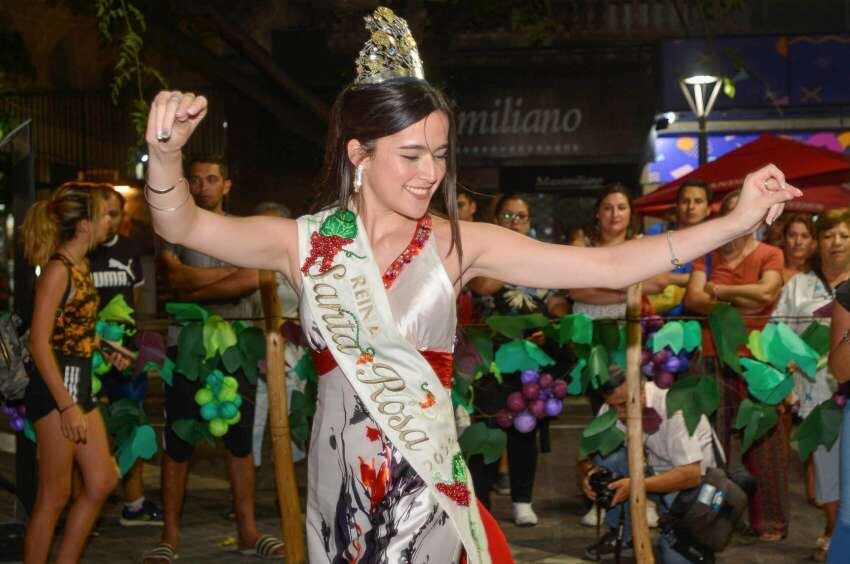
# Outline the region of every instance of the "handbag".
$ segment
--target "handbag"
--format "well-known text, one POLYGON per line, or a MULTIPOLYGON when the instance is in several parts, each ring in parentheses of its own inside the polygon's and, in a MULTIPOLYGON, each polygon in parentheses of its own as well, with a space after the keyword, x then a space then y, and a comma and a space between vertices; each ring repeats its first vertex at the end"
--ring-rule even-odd
POLYGON ((24 329, 22 320, 17 315, 13 314, 0 319, 0 398, 5 402, 15 402, 23 399, 29 382, 29 370, 33 367, 28 347, 29 329, 24 329))

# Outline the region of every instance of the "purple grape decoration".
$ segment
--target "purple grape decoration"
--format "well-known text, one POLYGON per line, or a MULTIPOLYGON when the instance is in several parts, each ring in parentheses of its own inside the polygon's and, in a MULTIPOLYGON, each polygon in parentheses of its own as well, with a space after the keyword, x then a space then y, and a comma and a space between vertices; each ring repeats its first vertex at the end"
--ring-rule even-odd
POLYGON ((538 385, 539 383, 540 387, 545 389, 550 387, 553 383, 554 379, 550 373, 542 373, 539 378, 538 385))
POLYGON ((501 428, 505 429, 510 428, 513 424, 514 417, 514 413, 507 409, 503 409, 498 412, 497 413, 495 418, 497 425, 501 428))
POLYGON ((518 413, 524 410, 526 402, 521 392, 512 392, 508 397, 506 401, 506 405, 509 410, 514 413, 518 413))
POLYGON ((529 433, 535 429, 537 420, 529 411, 523 411, 514 417, 513 424, 516 430, 522 433, 529 433))
POLYGON ((538 398, 540 391, 540 386, 534 382, 524 384, 522 394, 525 399, 531 401, 538 398))
POLYGON ((536 382, 540 379, 540 373, 534 370, 528 369, 521 372, 520 377, 521 381, 524 385, 536 382))
POLYGON ((552 393, 555 398, 562 399, 568 394, 568 385, 566 381, 562 380, 556 380, 553 384, 552 388, 552 393))
POLYGON ((529 403, 529 412, 533 415, 538 419, 542 419, 546 414, 545 408, 547 403, 541 399, 537 399, 529 403))
POLYGON ((551 398, 545 401, 545 414, 551 417, 557 416, 561 414, 563 410, 563 402, 559 399, 551 398))

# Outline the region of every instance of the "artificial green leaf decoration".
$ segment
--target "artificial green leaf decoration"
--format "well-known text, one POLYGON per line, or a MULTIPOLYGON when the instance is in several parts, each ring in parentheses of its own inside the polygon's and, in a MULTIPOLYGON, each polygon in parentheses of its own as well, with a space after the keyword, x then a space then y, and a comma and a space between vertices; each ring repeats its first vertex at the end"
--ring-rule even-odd
POLYGON ((576 364, 571 371, 569 375, 568 393, 571 395, 581 395, 585 393, 588 382, 588 379, 585 375, 586 360, 583 358, 579 358, 576 364))
POLYGON ((563 317, 559 323, 559 333, 558 340, 560 347, 569 342, 576 344, 589 344, 593 341, 594 325, 592 318, 584 314, 570 314, 563 317))
POLYGON ((241 350, 238 346, 232 346, 225 351, 221 356, 222 362, 228 373, 233 374, 240 368, 245 361, 244 356, 241 350))
POLYGON ((813 321, 799 337, 810 346, 815 352, 821 356, 825 355, 829 352, 830 346, 830 328, 827 326, 816 321, 813 321))
POLYGON ((594 453, 598 453, 602 456, 606 456, 622 446, 625 441, 625 433, 616 425, 612 425, 599 433, 589 436, 582 435, 580 449, 580 458, 584 459, 594 453))
POLYGON ((596 343, 600 344, 610 351, 617 349, 620 344, 620 329, 616 320, 610 319, 600 319, 593 322, 595 331, 596 343))
POLYGON ((582 432, 582 437, 591 437, 600 434, 616 424, 618 418, 618 414, 616 410, 608 409, 603 413, 594 418, 582 432))
POLYGON ((311 354, 307 353, 300 358, 293 370, 300 380, 316 382, 318 381, 315 368, 311 354))
POLYGON ((200 323, 190 323, 182 328, 178 340, 178 348, 176 364, 176 371, 182 374, 191 381, 196 381, 201 374, 202 363, 205 357, 205 353, 203 339, 203 325, 200 323))
POLYGON ((96 334, 107 340, 121 343, 125 332, 124 326, 116 323, 112 323, 102 320, 98 320, 96 324, 96 334))
POLYGON ((816 406, 803 421, 791 437, 792 442, 798 442, 800 460, 805 461, 820 445, 829 449, 833 448, 840 433, 840 427, 842 415, 842 409, 834 400, 830 399, 816 406))
POLYGON ((741 358, 741 364, 744 369, 743 376, 748 385, 749 392, 758 400, 769 405, 776 405, 785 399, 793 388, 793 378, 789 375, 776 369, 769 365, 759 361, 747 358, 741 358))
POLYGON ((595 390, 602 386, 608 379, 609 361, 608 354, 604 346, 600 345, 596 345, 591 350, 587 360, 587 368, 589 380, 595 390))
POLYGON ((307 396, 299 390, 293 390, 289 401, 290 415, 289 413, 290 428, 293 440, 300 444, 305 444, 309 439, 309 418, 313 416, 315 412, 316 406, 315 402, 311 402, 307 396))
POLYGON ((668 392, 666 400, 666 405, 668 417, 674 416, 677 411, 681 411, 688 433, 693 435, 703 415, 709 417, 720 405, 720 395, 716 382, 711 378, 699 376, 688 376, 675 382, 668 392))
POLYGON ((25 419, 23 432, 25 437, 34 443, 37 443, 37 436, 33 425, 29 418, 25 419))
POLYGON ((466 378, 454 378, 451 393, 452 401, 454 407, 461 406, 468 413, 473 413, 474 411, 472 404, 473 387, 470 380, 466 378))
POLYGON ((702 350, 702 327, 698 321, 694 320, 690 320, 683 323, 683 346, 686 351, 690 352, 696 349, 702 350))
POLYGON ((766 405, 754 402, 749 399, 744 399, 739 408, 735 424, 736 429, 744 429, 744 434, 741 447, 742 452, 746 452, 752 445, 756 441, 763 437, 774 427, 778 420, 778 416, 774 408, 766 405))
POLYGON ((747 343, 748 336, 741 316, 730 304, 720 303, 714 309, 709 317, 709 322, 717 350, 718 358, 737 373, 741 374, 738 352, 741 346, 747 343))
POLYGON ((544 366, 554 364, 554 360, 535 344, 525 340, 520 340, 516 339, 502 345, 497 351, 495 357, 495 363, 501 373, 508 373, 520 371, 528 369, 539 370, 540 366, 544 366))
POLYGON ((130 470, 138 459, 149 459, 155 455, 158 449, 156 437, 156 433, 150 425, 142 425, 135 428, 131 438, 119 447, 116 453, 121 477, 123 477, 130 470))
POLYGON ((195 445, 199 444, 201 440, 205 440, 211 445, 215 444, 213 435, 210 433, 208 424, 204 424, 194 419, 182 419, 175 421, 172 425, 172 429, 178 437, 190 444, 195 445))
POLYGON ((150 423, 140 404, 130 398, 124 398, 107 405, 102 403, 99 404, 106 429, 115 444, 120 448, 131 439, 137 427, 150 423))
POLYGON ((327 236, 338 236, 344 239, 355 239, 357 232, 356 214, 349 210, 338 209, 324 220, 320 229, 321 234, 327 236))
POLYGON ((217 354, 222 354, 229 348, 237 344, 237 336, 230 323, 218 315, 212 315, 204 322, 203 329, 203 341, 205 352, 205 360, 213 359, 217 354))
POLYGON ((122 323, 130 325, 135 325, 135 321, 133 317, 134 310, 126 302, 123 294, 116 294, 107 305, 102 308, 98 314, 98 319, 104 321, 114 323, 122 323))
POLYGON ((524 315, 494 315, 487 318, 486 322, 489 327, 498 333, 512 339, 522 339, 526 331, 532 329, 538 329, 549 324, 549 319, 541 313, 524 315))
POLYGON ((820 355, 803 340, 789 327, 784 323, 771 323, 766 326, 763 332, 761 341, 762 349, 772 365, 782 370, 787 370, 792 361, 809 379, 815 380, 818 362, 820 355), (769 331, 770 326, 773 330, 769 331))
POLYGON ((668 346, 676 355, 680 352, 684 346, 684 328, 681 322, 675 321, 668 321, 656 332, 652 339, 652 352, 656 353, 668 346))
POLYGON ((161 365, 153 361, 148 361, 143 367, 142 371, 146 373, 153 370, 157 372, 162 380, 169 386, 173 386, 173 375, 176 364, 168 357, 164 357, 163 362, 161 365))
POLYGON ((485 464, 496 462, 501 456, 505 449, 507 441, 507 435, 503 430, 489 427, 484 422, 477 422, 466 428, 459 438, 459 445, 463 454, 467 459, 473 455, 480 454, 483 456, 485 464))
POLYGON ((488 366, 494 361, 494 349, 493 340, 489 332, 481 328, 470 327, 465 330, 467 339, 474 347, 481 358, 482 365, 488 366))
POLYGON ((170 302, 165 305, 165 310, 179 322, 190 322, 199 321, 204 322, 209 317, 209 313, 203 308, 195 303, 179 302, 170 302))
POLYGON ((239 334, 238 346, 242 353, 243 359, 242 368, 249 383, 255 384, 259 373, 257 363, 265 357, 265 337, 263 331, 256 327, 249 327, 239 334))
POLYGON ((753 356, 753 357, 762 362, 767 362, 767 359, 761 347, 761 340, 762 332, 758 330, 754 330, 749 333, 747 347, 753 356))

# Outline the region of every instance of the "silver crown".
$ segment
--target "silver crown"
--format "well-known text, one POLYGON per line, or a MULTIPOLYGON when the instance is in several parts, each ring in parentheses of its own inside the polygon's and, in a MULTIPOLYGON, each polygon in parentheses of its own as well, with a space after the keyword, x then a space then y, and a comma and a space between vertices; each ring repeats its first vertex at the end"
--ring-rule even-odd
POLYGON ((408 77, 424 79, 423 67, 415 41, 405 20, 386 7, 377 7, 373 14, 364 18, 366 29, 371 32, 371 38, 366 43, 356 59, 357 71, 356 84, 376 84, 393 78, 408 77))

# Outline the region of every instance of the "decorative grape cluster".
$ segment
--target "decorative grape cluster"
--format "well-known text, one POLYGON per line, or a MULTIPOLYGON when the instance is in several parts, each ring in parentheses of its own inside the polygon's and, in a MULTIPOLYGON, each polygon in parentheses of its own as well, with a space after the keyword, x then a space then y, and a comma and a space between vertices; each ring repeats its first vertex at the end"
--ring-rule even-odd
POLYGON ((24 429, 26 420, 25 418, 26 414, 26 409, 25 405, 21 404, 16 406, 4 405, 0 409, 9 419, 9 424, 13 431, 20 432, 24 429))
POLYGON ((648 379, 653 381, 659 388, 666 389, 670 388, 675 381, 676 375, 686 372, 690 366, 692 353, 688 353, 684 348, 676 354, 667 346, 655 353, 647 346, 648 342, 664 324, 665 320, 658 316, 650 316, 642 320, 644 340, 641 355, 641 371, 648 379))
POLYGON ((513 392, 507 397, 506 408, 501 409, 496 416, 496 423, 503 428, 508 428, 512 426, 521 433, 528 433, 534 430, 538 420, 548 416, 553 417, 559 415, 563 409, 563 398, 567 395, 568 387, 566 381, 554 379, 551 374, 528 369, 522 372, 520 376, 523 386, 522 391, 513 392))
POLYGON ((224 376, 218 369, 205 376, 205 386, 197 391, 194 398, 195 402, 200 406, 200 412, 203 419, 209 422, 209 429, 211 434, 216 437, 221 437, 228 432, 229 426, 237 424, 241 418, 240 407, 242 403, 242 398, 238 391, 238 381, 231 376, 224 376))

